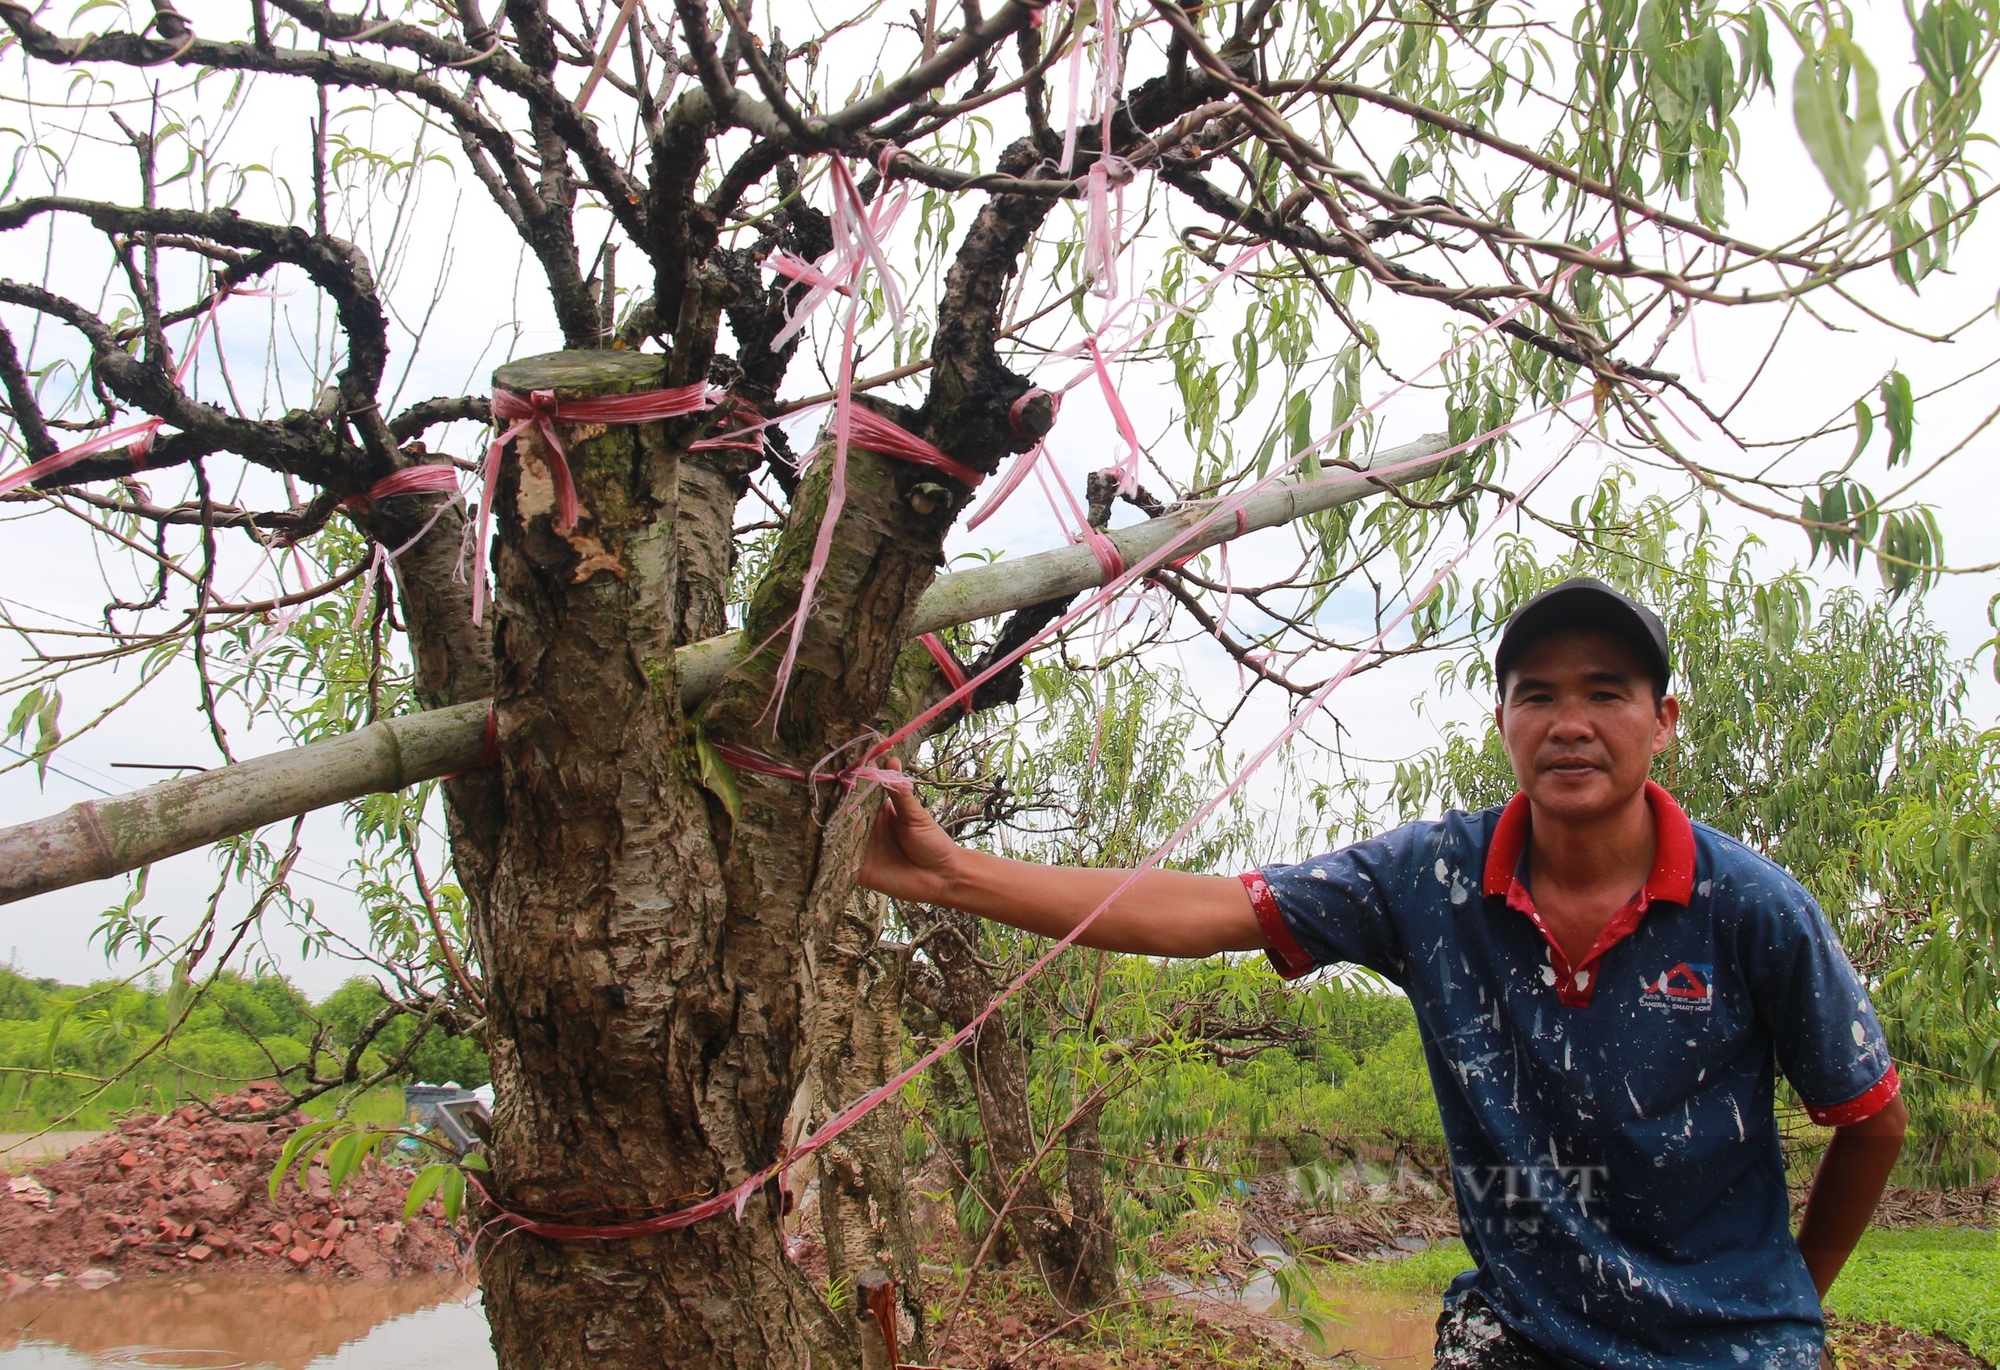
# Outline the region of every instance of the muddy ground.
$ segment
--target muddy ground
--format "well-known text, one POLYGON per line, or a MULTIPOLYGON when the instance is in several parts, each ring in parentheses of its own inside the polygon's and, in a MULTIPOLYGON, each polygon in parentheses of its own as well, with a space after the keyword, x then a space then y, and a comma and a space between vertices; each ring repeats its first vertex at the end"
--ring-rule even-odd
MULTIPOLYGON (((253 1090, 161 1117, 137 1117, 62 1157, 0 1181, 0 1293, 173 1275, 307 1279, 426 1277, 470 1273, 457 1234, 432 1202, 406 1222, 401 1212, 413 1171, 372 1161, 335 1197, 321 1168, 310 1171, 304 1191, 288 1182, 273 1200, 268 1181, 299 1114, 262 1124, 228 1123, 216 1115, 264 1109, 266 1099, 253 1090)), ((1129 1312, 1100 1337, 1060 1316, 1021 1269, 982 1274, 960 1311, 951 1347, 932 1363, 985 1370, 1182 1370, 1222 1364, 1284 1370, 1316 1363, 1296 1325, 1223 1300, 1182 1298, 1158 1284, 1133 1292, 1129 1312)), ((1211 1222, 1158 1245, 1152 1254, 1160 1267, 1204 1280, 1243 1281, 1258 1269, 1257 1237, 1276 1238, 1333 1266, 1370 1263, 1456 1236, 1450 1197, 1424 1183, 1362 1195, 1328 1209, 1308 1210, 1275 1191, 1262 1191, 1245 1206, 1219 1205, 1211 1222)), ((1831 1341, 1842 1366, 1852 1370, 1977 1370, 1986 1364, 1956 1343, 1901 1328, 1835 1321, 1831 1341)), ((2000 1216, 2000 1185, 1946 1195, 1892 1189, 1880 1215, 1889 1225, 1945 1222, 1990 1225, 2000 1216)), ((960 1286, 946 1276, 925 1291, 935 1308, 957 1306, 960 1286)))

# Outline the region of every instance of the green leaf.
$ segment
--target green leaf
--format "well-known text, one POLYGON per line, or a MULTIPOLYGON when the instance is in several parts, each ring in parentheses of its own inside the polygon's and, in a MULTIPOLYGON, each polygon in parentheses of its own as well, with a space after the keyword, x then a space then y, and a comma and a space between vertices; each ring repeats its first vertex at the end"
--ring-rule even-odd
POLYGON ((699 762, 701 783, 720 801, 733 822, 738 819, 741 805, 741 794, 735 772, 707 740, 699 721, 693 732, 699 762))
POLYGON ((323 1120, 303 1125, 288 1139, 272 1172, 268 1187, 269 1196, 275 1200, 283 1181, 284 1175, 295 1161, 303 1159, 299 1167, 301 1181, 313 1155, 319 1148, 319 1140, 330 1130, 341 1125, 340 1120, 323 1120))
POLYGON ((412 1183, 407 1195, 404 1208, 404 1220, 411 1218, 431 1196, 447 1173, 453 1172, 456 1168, 448 1163, 433 1163, 423 1168, 412 1183))
POLYGON ((1890 448, 1886 463, 1892 469, 1911 455, 1914 431, 1914 403, 1910 382, 1902 372, 1892 371, 1880 385, 1879 392, 1885 411, 1885 420, 1890 436, 1890 448))
POLYGON ((447 1167, 442 1181, 440 1197, 447 1221, 455 1223, 462 1207, 466 1188, 465 1171, 454 1165, 447 1167))
POLYGON ((1859 214, 1869 202, 1867 158, 1878 145, 1888 154, 1889 144, 1877 96, 1878 80, 1873 67, 1859 47, 1838 31, 1828 41, 1833 50, 1822 56, 1807 55, 1795 75, 1793 98, 1795 124, 1808 151, 1833 194, 1851 214, 1859 214), (1840 68, 1843 58, 1854 81, 1853 115, 1847 111, 1847 82, 1840 68))
POLYGON ((1316 478, 1320 473, 1317 455, 1308 451, 1313 447, 1312 418, 1312 402, 1309 394, 1301 392, 1291 396, 1287 402, 1286 425, 1290 454, 1295 458, 1306 454, 1299 474, 1307 479, 1316 478))
POLYGON ((358 1165, 368 1141, 367 1133, 355 1130, 339 1138, 326 1150, 329 1186, 337 1192, 358 1165))
POLYGON ((1860 456, 1872 438, 1874 426, 1873 414, 1865 400, 1857 400, 1853 410, 1857 437, 1849 461, 1850 465, 1860 456))

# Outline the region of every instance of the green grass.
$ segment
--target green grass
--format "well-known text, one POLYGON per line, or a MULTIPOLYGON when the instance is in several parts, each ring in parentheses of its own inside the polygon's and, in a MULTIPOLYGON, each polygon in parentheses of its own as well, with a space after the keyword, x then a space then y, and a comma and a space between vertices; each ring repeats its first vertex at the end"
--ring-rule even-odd
POLYGON ((1439 1294, 1460 1273, 1473 1267, 1473 1260, 1462 1242, 1454 1240, 1444 1245, 1402 1259, 1354 1265, 1329 1265, 1321 1277, 1331 1286, 1410 1294, 1439 1294))
POLYGON ((1989 1362, 2000 1359, 2000 1233, 1961 1227, 1868 1231, 1830 1291, 1827 1309, 1848 1318, 1888 1323, 1914 1331, 1949 1335, 1989 1362))
MULTIPOLYGON (((1868 1230, 1829 1295, 1827 1309, 1846 1318, 1887 1323, 1914 1331, 1949 1335, 1988 1361, 2000 1362, 2000 1237, 2000 1233, 1966 1228, 1868 1230)), ((1473 1264, 1461 1243, 1454 1242, 1401 1260, 1326 1267, 1321 1278, 1327 1286, 1413 1294, 1439 1294, 1452 1278, 1473 1264)))
MULTIPOLYGON (((404 1095, 400 1085, 374 1087, 354 1100, 346 1115, 349 1121, 388 1126, 400 1125, 405 1117, 404 1095)), ((333 1117, 341 1095, 337 1092, 311 1101, 302 1110, 315 1120, 333 1117)))

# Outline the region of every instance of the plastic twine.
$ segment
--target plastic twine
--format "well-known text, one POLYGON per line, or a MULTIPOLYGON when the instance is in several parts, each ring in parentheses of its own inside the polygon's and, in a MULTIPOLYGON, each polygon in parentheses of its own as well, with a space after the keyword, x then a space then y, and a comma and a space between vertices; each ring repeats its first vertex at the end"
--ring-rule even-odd
POLYGON ((954 693, 963 693, 962 706, 966 717, 974 716, 974 707, 970 692, 966 690, 967 676, 961 664, 935 633, 919 634, 918 640, 929 654, 954 693))
POLYGON ((1136 490, 1138 466, 1142 448, 1134 425, 1110 376, 1106 362, 1094 336, 1088 342, 1088 348, 1097 377, 1121 438, 1126 445, 1126 454, 1115 468, 1120 493, 1130 495, 1136 490))
POLYGON ((574 527, 579 514, 577 494, 557 422, 623 425, 651 422, 711 408, 716 398, 705 384, 575 400, 558 400, 553 389, 534 390, 527 395, 496 388, 491 399, 495 424, 511 421, 491 442, 479 474, 483 488, 476 543, 473 585, 473 621, 482 623, 485 592, 485 560, 501 457, 507 444, 530 430, 537 430, 545 445, 556 498, 555 527, 562 532, 574 527))
POLYGON ((143 465, 144 456, 150 451, 156 433, 165 420, 150 418, 105 433, 45 458, 0 479, 0 495, 6 494, 75 465, 94 454, 125 444, 135 469, 143 465))
POLYGON ((986 479, 985 475, 959 462, 930 443, 914 435, 863 405, 853 405, 850 421, 853 442, 868 450, 897 459, 934 468, 975 489, 986 479))
MULTIPOLYGON (((75 465, 90 456, 124 444, 135 471, 142 468, 165 418, 151 417, 101 434, 0 478, 0 495, 4 495, 75 465)), ((203 332, 215 321, 221 305, 231 297, 272 298, 276 292, 233 288, 225 284, 218 289, 209 307, 197 317, 180 362, 175 367, 171 376, 176 387, 181 386, 198 350, 203 332)))
POLYGON ((432 463, 404 468, 380 479, 363 492, 349 497, 342 503, 351 507, 402 495, 422 493, 458 493, 458 474, 453 466, 432 463))

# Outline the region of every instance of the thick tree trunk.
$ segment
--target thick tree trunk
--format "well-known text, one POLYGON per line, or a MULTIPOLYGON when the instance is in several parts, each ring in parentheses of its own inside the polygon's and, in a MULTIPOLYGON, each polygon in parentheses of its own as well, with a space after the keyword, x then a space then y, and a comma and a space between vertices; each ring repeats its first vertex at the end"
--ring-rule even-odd
MULTIPOLYGON (((805 897, 796 874, 762 883, 731 878, 727 815, 701 789, 675 687, 677 453, 663 424, 561 427, 584 513, 568 534, 554 529, 550 455, 536 436, 518 440, 498 488, 496 691, 504 816, 477 935, 492 1014, 488 1041, 497 1092, 492 1185, 506 1206, 590 1222, 667 1211, 736 1183, 775 1157, 787 1101, 797 1086, 806 979, 800 968, 805 897)), ((752 1197, 742 1214, 643 1239, 558 1244, 493 1227, 481 1251, 488 1317, 502 1368, 770 1366, 851 1364, 853 1329, 836 1324, 785 1257, 775 1185, 752 1197)), ((495 385, 521 393, 552 388, 563 398, 649 389, 661 384, 662 358, 598 351, 533 359, 501 368, 495 385)), ((801 813, 791 812, 789 840, 766 840, 774 862, 798 862, 801 813)))

